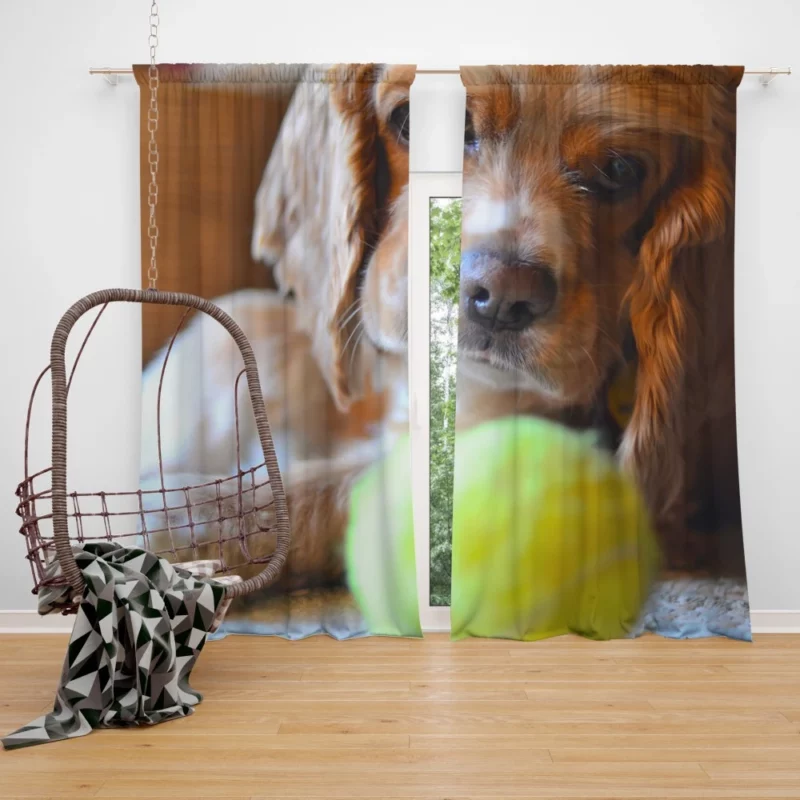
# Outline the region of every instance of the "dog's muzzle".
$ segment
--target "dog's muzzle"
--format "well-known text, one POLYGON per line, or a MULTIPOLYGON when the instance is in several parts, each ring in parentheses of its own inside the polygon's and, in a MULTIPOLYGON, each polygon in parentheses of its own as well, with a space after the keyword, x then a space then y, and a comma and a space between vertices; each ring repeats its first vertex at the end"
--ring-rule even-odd
POLYGON ((461 300, 467 319, 484 329, 493 332, 519 332, 529 327, 549 312, 555 304, 557 289, 555 277, 548 265, 538 262, 529 262, 505 258, 500 254, 481 251, 471 251, 462 255, 461 270, 461 300))

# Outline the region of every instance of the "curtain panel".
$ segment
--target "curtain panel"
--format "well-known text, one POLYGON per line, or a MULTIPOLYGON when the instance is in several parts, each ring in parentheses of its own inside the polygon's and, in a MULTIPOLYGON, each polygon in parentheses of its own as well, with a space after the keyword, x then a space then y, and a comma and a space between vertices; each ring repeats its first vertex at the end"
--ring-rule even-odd
POLYGON ((729 635, 749 639, 737 463, 733 334, 733 276, 736 90, 743 73, 742 67, 674 66, 492 66, 461 68, 467 95, 464 153, 453 528, 452 622, 454 634, 534 639, 570 632, 606 639, 651 630, 671 636, 729 635))
MULTIPOLYGON (((234 318, 253 345, 286 491, 293 531, 289 561, 278 585, 232 605, 222 632, 261 633, 297 638, 324 631, 341 639, 371 633, 419 636, 411 518, 407 398, 407 211, 410 88, 415 67, 367 64, 313 65, 175 65, 159 65, 158 282, 161 289, 193 293, 212 300, 234 318)), ((180 318, 145 307, 143 319, 143 371, 142 479, 144 486, 159 479, 158 425, 165 478, 172 487, 200 483, 258 466, 261 457, 246 394, 236 390, 241 363, 226 333, 211 318, 180 318), (162 366, 169 351, 162 392, 159 388, 162 366), (243 407, 235 427, 233 407, 243 407)), ((141 92, 142 272, 149 268, 148 212, 148 67, 134 68, 141 92)), ((208 525, 234 524, 235 513, 211 498, 208 525)), ((257 551, 268 555, 271 543, 267 508, 257 551)))

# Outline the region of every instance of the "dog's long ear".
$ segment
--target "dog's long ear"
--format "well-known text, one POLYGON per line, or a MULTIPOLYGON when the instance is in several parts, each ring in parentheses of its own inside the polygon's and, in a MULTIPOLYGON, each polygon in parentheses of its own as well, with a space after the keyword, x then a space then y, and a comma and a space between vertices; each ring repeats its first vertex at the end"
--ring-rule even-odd
POLYGON ((274 265, 275 277, 281 290, 295 296, 299 322, 312 338, 314 354, 340 410, 346 410, 359 391, 357 361, 344 351, 354 339, 358 316, 355 312, 359 272, 377 236, 376 168, 379 155, 378 128, 374 105, 375 85, 381 71, 373 65, 341 65, 330 67, 310 67, 296 90, 267 165, 256 199, 256 213, 252 244, 252 258, 274 265))
MULTIPOLYGON (((638 477, 658 518, 667 518, 683 492, 683 420, 689 399, 684 392, 684 383, 694 344, 692 334, 698 288, 713 284, 709 271, 733 268, 731 263, 718 263, 733 256, 729 236, 732 223, 735 116, 725 88, 703 87, 713 98, 706 100, 693 134, 691 163, 677 167, 686 173, 655 215, 654 222, 640 245, 638 270, 626 295, 638 357, 634 410, 620 447, 621 462, 638 477)), ((705 302, 713 302, 713 297, 704 297, 705 302)))

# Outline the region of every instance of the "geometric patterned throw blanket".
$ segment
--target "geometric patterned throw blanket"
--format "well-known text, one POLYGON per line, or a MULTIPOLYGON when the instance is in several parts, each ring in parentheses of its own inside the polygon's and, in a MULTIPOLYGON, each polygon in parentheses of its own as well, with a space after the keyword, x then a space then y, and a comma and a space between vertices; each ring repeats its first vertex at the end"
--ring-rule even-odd
MULTIPOLYGON (((117 727, 156 723, 190 714, 203 697, 189 686, 190 673, 225 600, 225 580, 198 580, 188 569, 173 567, 169 562, 141 549, 121 547, 112 542, 95 542, 75 547, 76 561, 87 584, 70 639, 53 710, 2 739, 3 747, 10 749, 86 735, 95 727, 117 727)), ((42 590, 39 601, 39 614, 53 610, 53 603, 67 599, 68 587, 58 586, 42 590)), ((200 562, 196 572, 213 574, 213 569, 202 569, 209 562, 200 562)), ((58 565, 54 560, 51 577, 58 575, 58 565)))

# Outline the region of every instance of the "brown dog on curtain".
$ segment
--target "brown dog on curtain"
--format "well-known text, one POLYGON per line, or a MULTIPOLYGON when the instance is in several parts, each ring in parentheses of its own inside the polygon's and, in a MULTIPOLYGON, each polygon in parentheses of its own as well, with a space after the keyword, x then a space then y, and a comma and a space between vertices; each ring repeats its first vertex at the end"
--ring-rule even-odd
MULTIPOLYGON (((288 589, 335 583, 343 578, 342 545, 352 482, 408 424, 406 347, 407 333, 407 208, 410 86, 415 72, 413 66, 340 65, 310 68, 296 88, 266 166, 257 196, 252 243, 252 257, 271 267, 280 291, 244 290, 214 300, 236 320, 250 340, 258 362, 270 422, 284 477, 293 531, 291 548, 281 588, 288 589)), ((163 426, 165 470, 172 475, 196 471, 198 464, 211 475, 227 475, 235 471, 235 440, 230 412, 232 368, 239 361, 229 335, 208 317, 194 317, 173 347, 171 363, 196 362, 203 381, 199 391, 174 368, 167 371, 164 402, 175 404, 161 412, 181 424, 163 426)), ((146 430, 155 430, 160 356, 145 373, 146 430)), ((252 465, 260 462, 252 414, 241 413, 241 439, 250 445, 242 460, 252 465)), ((158 475, 154 436, 150 453, 145 453, 143 472, 158 475)), ((207 555, 214 558, 216 532, 209 531, 212 543, 207 555)), ((238 554, 231 554, 230 562, 242 561, 238 554)), ((235 538, 225 547, 238 548, 235 538)))
POLYGON ((735 142, 735 91, 743 70, 734 68, 562 67, 469 68, 461 70, 468 89, 464 177, 460 343, 459 425, 468 426, 488 415, 534 412, 557 418, 590 419, 628 358, 636 367, 632 414, 617 448, 622 465, 635 474, 644 490, 672 566, 703 565, 714 559, 713 537, 686 537, 687 530, 739 526, 739 506, 734 395, 733 322, 733 205, 735 142))
POLYGON ((355 67, 335 67, 319 78, 330 86, 324 91, 318 83, 301 83, 296 91, 269 160, 256 199, 256 214, 252 244, 253 259, 271 265, 281 291, 294 297, 298 324, 311 335, 313 351, 340 410, 345 411, 362 388, 360 344, 365 340, 383 353, 405 353, 407 333, 407 188, 409 169, 409 92, 414 70, 409 67, 395 67, 379 71, 370 65, 355 67))
MULTIPOLYGON (((619 447, 620 458, 643 485, 673 565, 700 563, 698 553, 687 553, 687 530, 739 524, 733 379, 732 227, 734 111, 731 88, 741 71, 703 68, 558 68, 464 68, 469 91, 465 165, 461 328, 458 421, 460 428, 511 413, 535 413, 588 425, 627 358, 636 365, 635 403, 619 447)), ((406 429, 408 95, 413 69, 395 68, 388 82, 337 84, 322 92, 300 85, 284 121, 258 193, 252 255, 272 266, 282 291, 295 299, 288 306, 272 293, 249 293, 233 310, 259 357, 273 430, 287 441, 284 451, 304 460, 288 470, 287 486, 294 537, 284 585, 299 586, 341 579, 340 548, 353 478, 379 453, 375 432, 406 429)))
POLYGON ((281 360, 289 367, 270 382, 269 417, 304 442, 303 454, 313 457, 289 469, 287 489, 294 536, 284 584, 326 583, 342 578, 341 541, 346 523, 352 480, 381 453, 380 441, 408 430, 408 401, 406 351, 408 318, 407 271, 409 144, 409 96, 414 67, 335 66, 317 78, 330 87, 321 92, 318 84, 299 84, 285 118, 258 191, 252 245, 252 257, 271 266, 281 292, 293 299, 288 324, 305 335, 295 353, 281 360), (292 413, 312 387, 320 399, 319 382, 306 357, 310 351, 327 390, 327 409, 322 402, 312 415, 292 413), (290 369, 294 358, 303 359, 304 369, 290 369))

